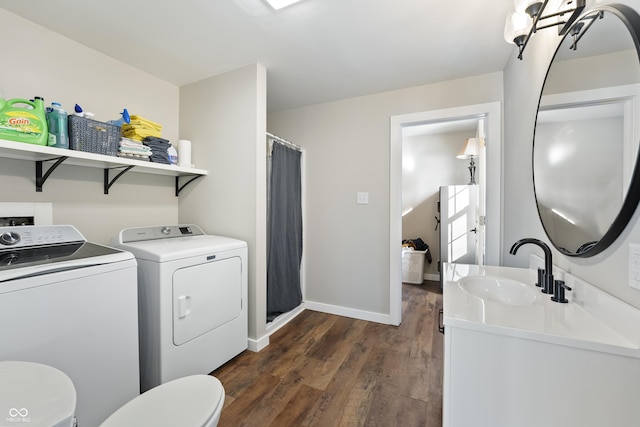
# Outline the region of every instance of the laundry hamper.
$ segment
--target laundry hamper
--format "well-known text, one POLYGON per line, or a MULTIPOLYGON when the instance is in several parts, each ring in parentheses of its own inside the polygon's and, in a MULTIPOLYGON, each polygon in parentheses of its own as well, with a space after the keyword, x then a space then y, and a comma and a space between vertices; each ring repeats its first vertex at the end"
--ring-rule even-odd
POLYGON ((402 283, 422 284, 424 279, 424 262, 427 251, 413 250, 414 249, 402 248, 402 283))

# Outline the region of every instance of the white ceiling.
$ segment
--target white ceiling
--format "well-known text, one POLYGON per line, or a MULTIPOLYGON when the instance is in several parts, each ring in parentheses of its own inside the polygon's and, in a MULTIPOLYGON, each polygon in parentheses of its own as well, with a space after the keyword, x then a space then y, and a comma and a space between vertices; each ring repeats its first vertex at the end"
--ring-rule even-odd
POLYGON ((513 0, 307 0, 278 11, 273 11, 261 0, 183 0, 179 2, 140 0, 81 1, 77 0, 0 0, 0 7, 176 85, 182 85, 257 62, 267 67, 268 111, 277 111, 339 99, 499 71, 503 69, 513 47, 503 40, 505 16, 513 9, 513 0))

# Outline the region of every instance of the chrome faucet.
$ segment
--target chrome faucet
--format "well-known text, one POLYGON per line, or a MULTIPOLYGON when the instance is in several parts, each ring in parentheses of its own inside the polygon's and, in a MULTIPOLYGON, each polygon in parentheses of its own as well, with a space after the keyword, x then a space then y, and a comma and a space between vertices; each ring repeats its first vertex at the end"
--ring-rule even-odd
POLYGON ((554 293, 554 285, 553 270, 552 253, 548 245, 538 239, 532 238, 523 238, 514 243, 509 252, 510 254, 515 255, 518 249, 525 244, 533 244, 538 246, 543 250, 544 254, 545 269, 543 275, 542 292, 548 294, 554 293))

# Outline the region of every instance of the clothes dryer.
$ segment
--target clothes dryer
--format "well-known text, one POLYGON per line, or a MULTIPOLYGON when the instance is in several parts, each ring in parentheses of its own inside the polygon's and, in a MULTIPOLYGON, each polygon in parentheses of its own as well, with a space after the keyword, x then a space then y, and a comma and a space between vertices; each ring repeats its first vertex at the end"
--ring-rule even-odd
POLYGON ((142 392, 173 379, 196 374, 208 374, 247 348, 248 339, 247 294, 247 244, 240 240, 219 236, 207 235, 197 225, 172 225, 165 226, 130 228, 122 230, 112 244, 117 247, 133 253, 138 263, 140 351, 140 379, 142 392))

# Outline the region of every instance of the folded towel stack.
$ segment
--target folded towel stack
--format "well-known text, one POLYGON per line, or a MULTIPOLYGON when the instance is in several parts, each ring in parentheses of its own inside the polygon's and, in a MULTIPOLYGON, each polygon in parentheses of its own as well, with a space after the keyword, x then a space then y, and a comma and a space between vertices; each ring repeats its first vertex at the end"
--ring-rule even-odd
POLYGON ((137 141, 141 141, 146 137, 154 137, 159 138, 161 137, 162 125, 147 119, 134 115, 130 116, 130 124, 122 124, 122 135, 127 138, 137 141))
POLYGON ((148 136, 143 138, 143 144, 147 146, 151 149, 152 154, 149 158, 151 162, 159 163, 170 164, 169 155, 167 151, 171 144, 170 144, 169 140, 157 137, 148 136))
POLYGON ((119 157, 132 158, 139 160, 149 161, 152 154, 151 148, 140 142, 127 138, 122 137, 119 143, 118 154, 119 157))

